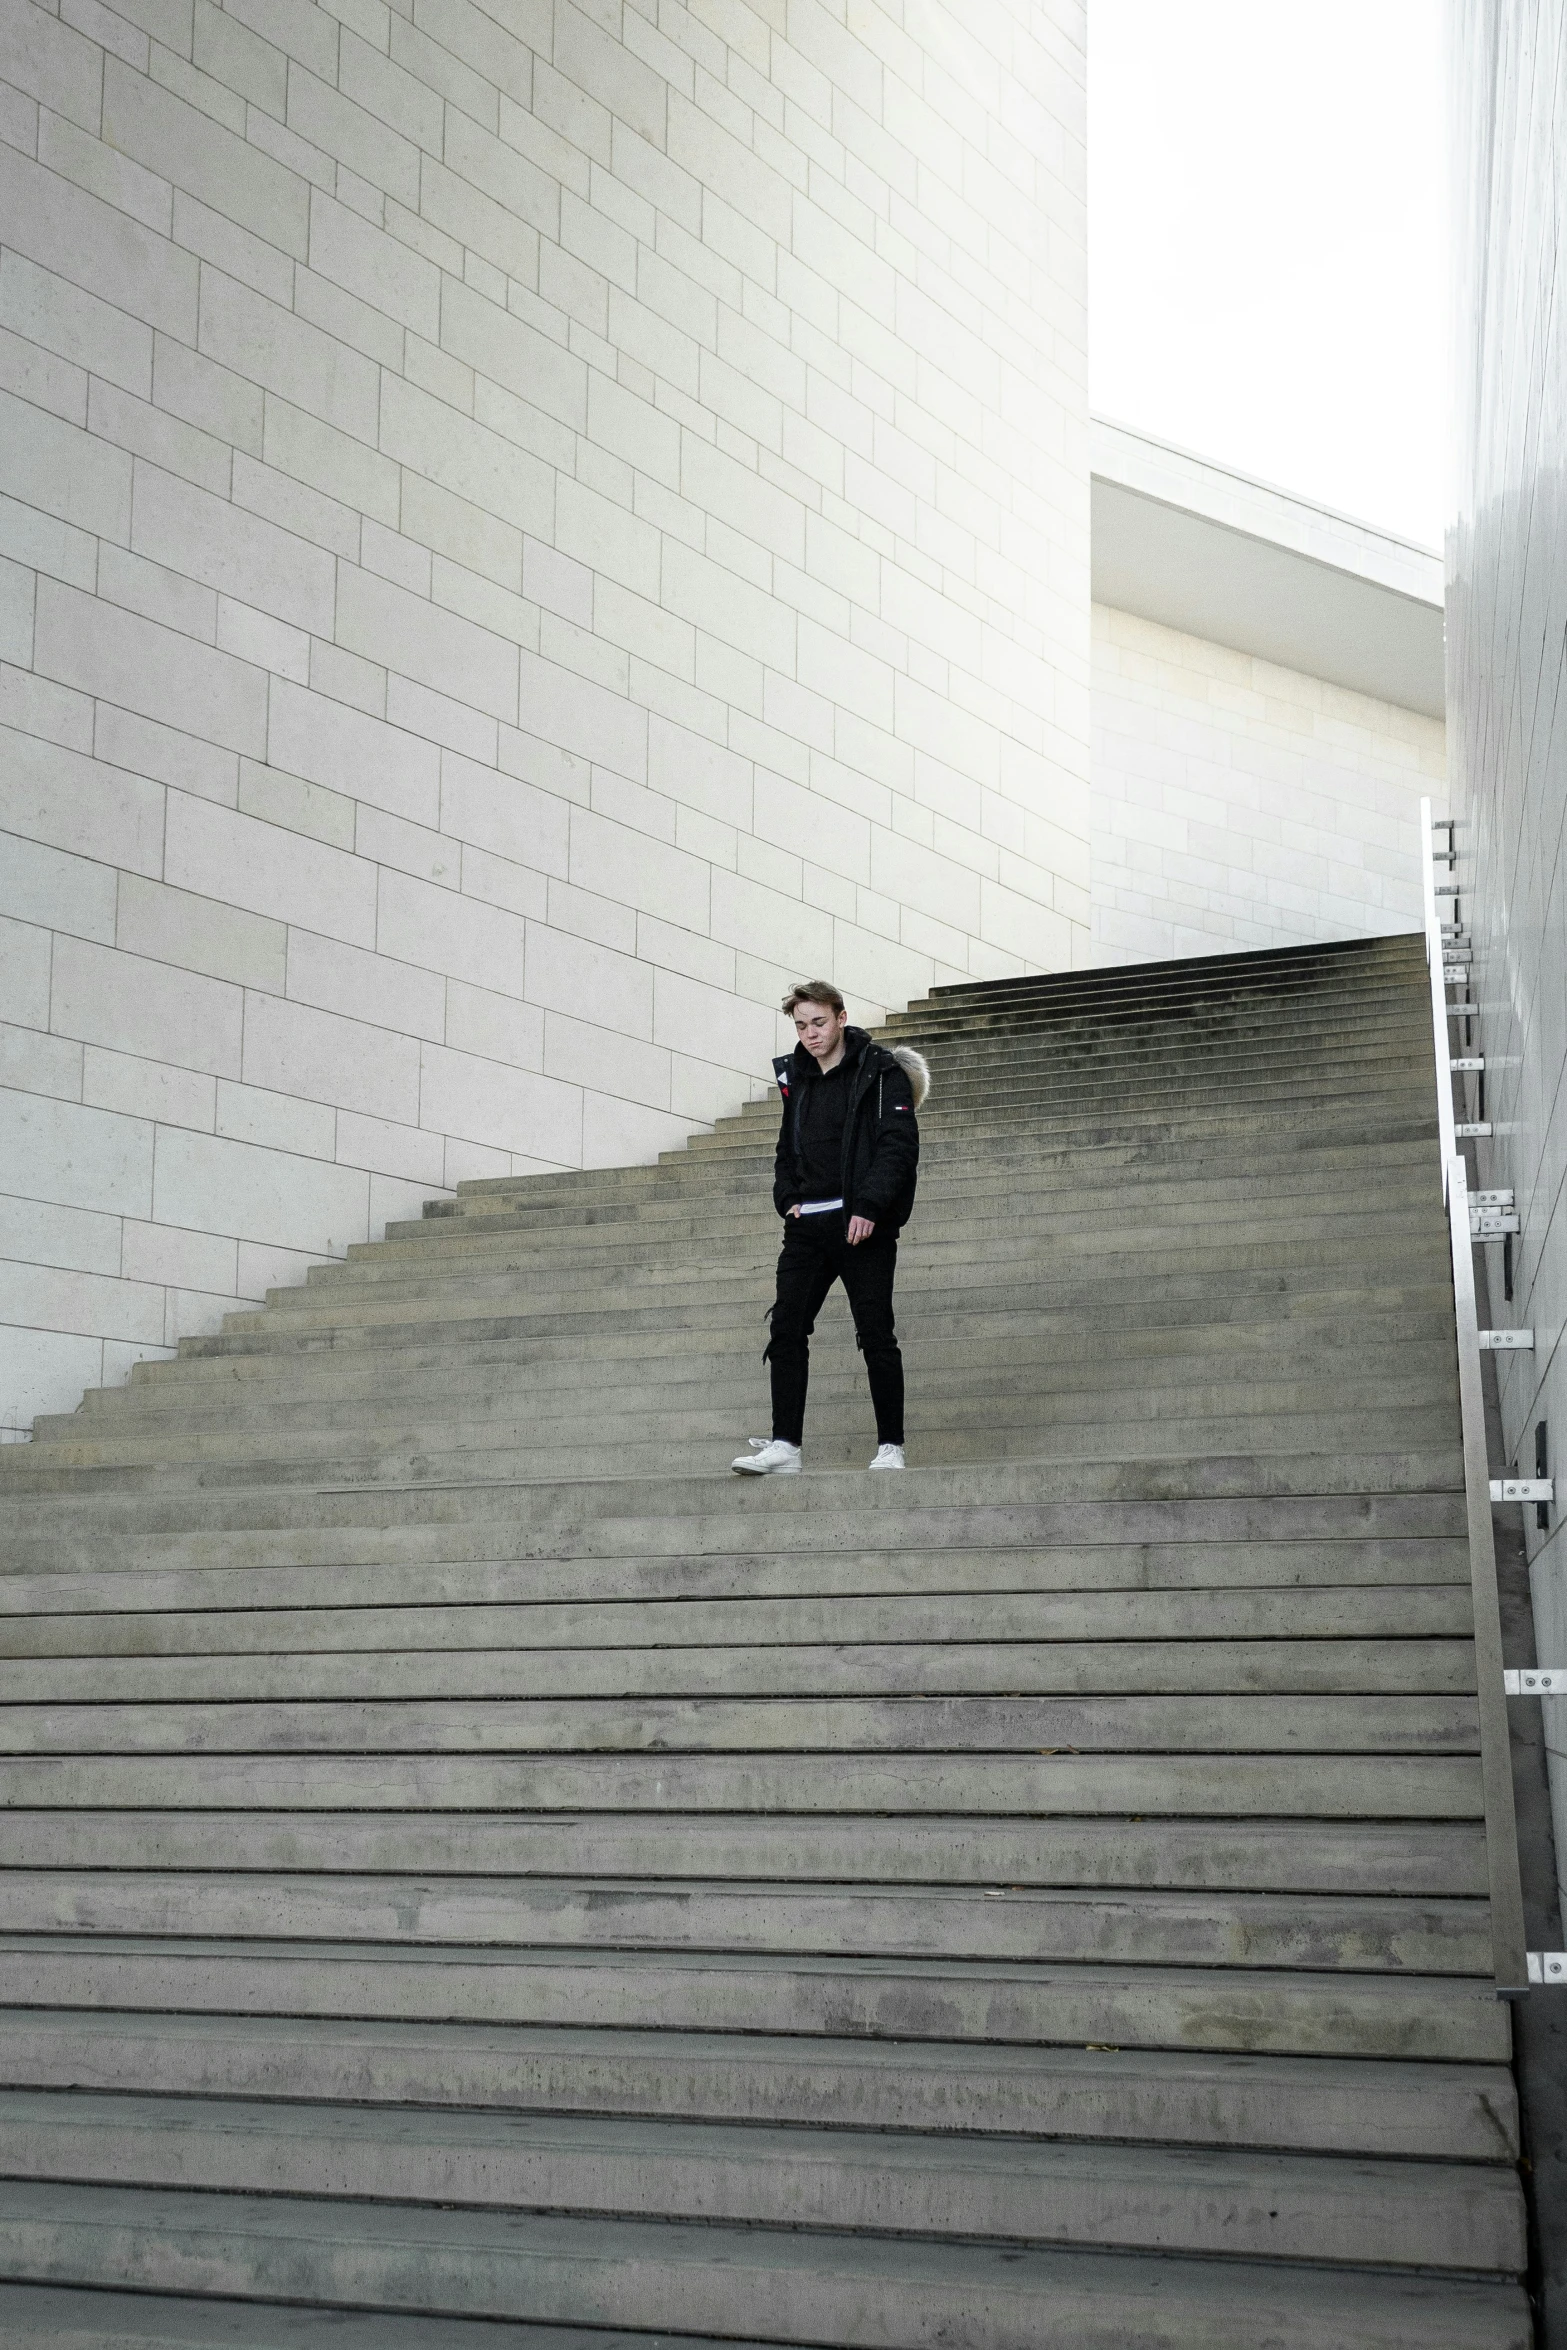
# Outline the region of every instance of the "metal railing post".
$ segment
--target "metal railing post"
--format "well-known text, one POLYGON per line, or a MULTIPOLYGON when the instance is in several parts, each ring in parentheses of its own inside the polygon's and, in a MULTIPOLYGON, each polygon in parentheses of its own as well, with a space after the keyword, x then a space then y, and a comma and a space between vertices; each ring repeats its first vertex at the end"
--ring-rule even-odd
POLYGON ((1423 797, 1420 804, 1425 940, 1430 989, 1436 1069, 1440 1154, 1444 1200, 1447 1195, 1448 1170, 1457 1150, 1453 1105, 1443 949, 1435 889, 1435 845, 1431 800, 1423 797))
POLYGON ((1474 1622, 1474 1647, 1494 1971, 1499 1996, 1518 1995, 1528 1987, 1529 1974, 1518 1848, 1481 1373, 1465 1161, 1455 1154, 1449 1162, 1447 1201, 1455 1301, 1467 1523, 1474 1622))
POLYGON ((1519 1996, 1527 1990, 1530 1978, 1519 1862, 1501 1632, 1470 1223, 1468 1171, 1457 1145, 1442 940, 1435 893, 1435 844, 1430 800, 1421 800, 1423 882, 1443 1191, 1449 1230, 1454 1295, 1466 1509, 1474 1625, 1474 1646, 1494 1979, 1498 1997, 1519 1996))

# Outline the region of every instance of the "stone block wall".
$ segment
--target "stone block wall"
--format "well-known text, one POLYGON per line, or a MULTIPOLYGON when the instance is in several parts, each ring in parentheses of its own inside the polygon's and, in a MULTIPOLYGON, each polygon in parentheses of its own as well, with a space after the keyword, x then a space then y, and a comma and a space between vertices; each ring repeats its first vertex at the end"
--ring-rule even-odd
POLYGON ((1388 933, 1422 926, 1418 805, 1423 794, 1447 805, 1444 722, 1099 604, 1093 611, 1093 956, 1102 965, 1388 933))
POLYGON ((58 0, 0 0, 0 1421, 9 1435, 465 1177, 646 1158, 745 1097, 775 1049, 780 984, 829 971, 867 1016, 946 980, 1086 961, 1088 671, 1081 0, 58 0))
MULTIPOLYGON (((1567 1171, 1567 406, 1567 313, 1561 299, 1561 255, 1567 240, 1567 4, 1562 0, 1456 0, 1450 19, 1456 220, 1458 509, 1448 548, 1448 699, 1452 725, 1460 902, 1474 939, 1474 994, 1492 1138, 1477 1145, 1481 1183, 1513 1188, 1521 1220, 1509 1297, 1501 1245, 1487 1248, 1491 1321, 1534 1328, 1535 1349, 1496 1355, 1505 1463, 1533 1476, 1537 1426, 1545 1424, 1546 1464, 1562 1499, 1541 1529, 1532 1508, 1521 1512, 1530 1555, 1538 1661, 1567 1663, 1567 1171)), ((1567 1699, 1543 1700, 1559 1871, 1567 1910, 1567 1699)))

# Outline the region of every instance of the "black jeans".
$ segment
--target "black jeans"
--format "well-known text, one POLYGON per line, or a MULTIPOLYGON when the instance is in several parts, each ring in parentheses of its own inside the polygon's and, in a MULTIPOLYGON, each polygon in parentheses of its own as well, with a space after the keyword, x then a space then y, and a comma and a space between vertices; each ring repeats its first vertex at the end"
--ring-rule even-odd
POLYGON ((841 1212, 786 1219, 767 1359, 770 1363, 774 1438, 801 1444, 809 1373, 809 1341, 819 1311, 834 1281, 842 1279, 868 1375, 880 1443, 904 1443, 904 1384, 902 1358, 894 1332, 893 1291, 897 1250, 896 1235, 878 1233, 853 1248, 847 1242, 841 1212))

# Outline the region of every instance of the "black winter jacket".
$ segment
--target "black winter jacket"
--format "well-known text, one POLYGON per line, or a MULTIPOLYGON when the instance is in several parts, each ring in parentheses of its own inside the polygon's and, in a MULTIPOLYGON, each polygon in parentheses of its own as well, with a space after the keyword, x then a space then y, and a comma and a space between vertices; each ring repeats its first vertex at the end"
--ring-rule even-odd
MULTIPOLYGON (((914 1203, 919 1145, 914 1091, 909 1072, 891 1051, 875 1043, 864 1030, 851 1026, 845 1030, 845 1055, 851 1092, 844 1127, 842 1171, 843 1219, 858 1215, 873 1220, 879 1230, 895 1231, 908 1221, 914 1203)), ((820 1078, 816 1062, 802 1045, 773 1065, 784 1097, 775 1161, 774 1203, 781 1218, 805 1196, 799 1156, 799 1122, 805 1091, 820 1078)))

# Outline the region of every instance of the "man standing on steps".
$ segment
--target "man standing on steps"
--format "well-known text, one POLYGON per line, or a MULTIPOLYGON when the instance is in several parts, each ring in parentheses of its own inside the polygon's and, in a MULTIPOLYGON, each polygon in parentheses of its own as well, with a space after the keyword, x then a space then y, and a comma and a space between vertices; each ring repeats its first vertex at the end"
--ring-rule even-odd
POLYGON ((912 1212, 919 1150, 916 1113, 929 1088, 924 1058, 909 1049, 890 1051, 847 1023, 843 997, 829 981, 806 981, 792 989, 781 1007, 793 1020, 799 1041, 793 1055, 774 1063, 784 1103, 775 1160, 774 1203, 785 1223, 769 1349, 773 1415, 771 1440, 757 1440, 731 1467, 743 1475, 794 1473, 801 1469, 810 1339, 817 1315, 835 1279, 844 1285, 866 1366, 877 1423, 878 1448, 871 1469, 904 1468, 904 1368, 894 1329, 893 1294, 898 1232, 912 1212))

